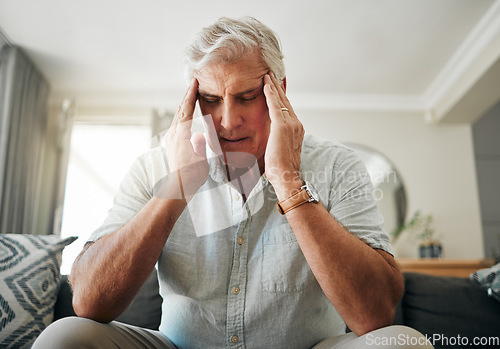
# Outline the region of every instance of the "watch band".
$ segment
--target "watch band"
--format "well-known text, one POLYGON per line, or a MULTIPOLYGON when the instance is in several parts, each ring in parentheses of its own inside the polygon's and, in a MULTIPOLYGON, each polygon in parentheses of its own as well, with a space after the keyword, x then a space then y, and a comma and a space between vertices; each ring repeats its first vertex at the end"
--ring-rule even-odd
POLYGON ((277 203, 277 208, 279 212, 283 215, 295 208, 303 204, 310 202, 316 202, 308 193, 306 189, 306 185, 303 185, 299 191, 293 194, 287 198, 277 203))

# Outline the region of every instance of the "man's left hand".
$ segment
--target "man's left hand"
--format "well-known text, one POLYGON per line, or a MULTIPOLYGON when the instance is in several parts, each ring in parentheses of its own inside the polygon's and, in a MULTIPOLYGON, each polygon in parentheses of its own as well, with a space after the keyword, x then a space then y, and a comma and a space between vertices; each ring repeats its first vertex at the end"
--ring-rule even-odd
POLYGON ((280 201, 284 199, 300 188, 302 182, 299 175, 300 167, 302 142, 304 137, 304 129, 302 124, 295 113, 281 85, 276 79, 273 73, 271 72, 264 77, 264 92, 269 110, 269 114, 271 122, 270 128, 270 132, 265 155, 265 173, 268 179, 273 186, 280 201))

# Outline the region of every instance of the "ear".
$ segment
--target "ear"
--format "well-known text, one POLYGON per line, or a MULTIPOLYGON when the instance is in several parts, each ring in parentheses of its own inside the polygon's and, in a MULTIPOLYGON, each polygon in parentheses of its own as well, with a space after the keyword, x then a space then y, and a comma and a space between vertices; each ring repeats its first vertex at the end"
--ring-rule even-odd
POLYGON ((286 75, 283 79, 282 84, 282 88, 286 95, 286 85, 287 87, 286 79, 286 75))

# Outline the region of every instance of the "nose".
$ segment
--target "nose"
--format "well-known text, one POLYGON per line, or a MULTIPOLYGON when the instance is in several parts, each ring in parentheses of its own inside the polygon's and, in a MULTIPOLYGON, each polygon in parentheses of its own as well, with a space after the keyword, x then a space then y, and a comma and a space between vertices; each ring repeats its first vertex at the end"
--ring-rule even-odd
POLYGON ((222 127, 228 130, 234 129, 239 127, 243 122, 242 110, 237 104, 231 101, 226 101, 222 109, 221 124, 222 127))

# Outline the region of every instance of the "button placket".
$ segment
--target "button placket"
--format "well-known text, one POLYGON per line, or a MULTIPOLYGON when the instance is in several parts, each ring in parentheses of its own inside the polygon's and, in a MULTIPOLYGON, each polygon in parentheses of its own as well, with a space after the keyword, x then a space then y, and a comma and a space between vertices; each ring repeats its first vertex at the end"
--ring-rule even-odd
POLYGON ((237 238, 234 247, 232 268, 230 274, 227 304, 227 312, 226 331, 228 340, 233 348, 245 348, 243 336, 244 330, 244 319, 243 315, 245 310, 245 296, 247 265, 247 249, 243 243, 243 239, 248 228, 249 220, 244 220, 238 227, 236 234, 237 238))
POLYGON ((239 208, 243 207, 243 205, 242 194, 236 189, 233 186, 229 185, 230 195, 234 205, 239 208))
POLYGON ((231 208, 231 215, 232 225, 241 225, 242 221, 243 221, 247 218, 246 212, 243 206, 243 200, 241 200, 241 195, 235 188, 230 185, 227 185, 228 191, 227 193, 231 208))

